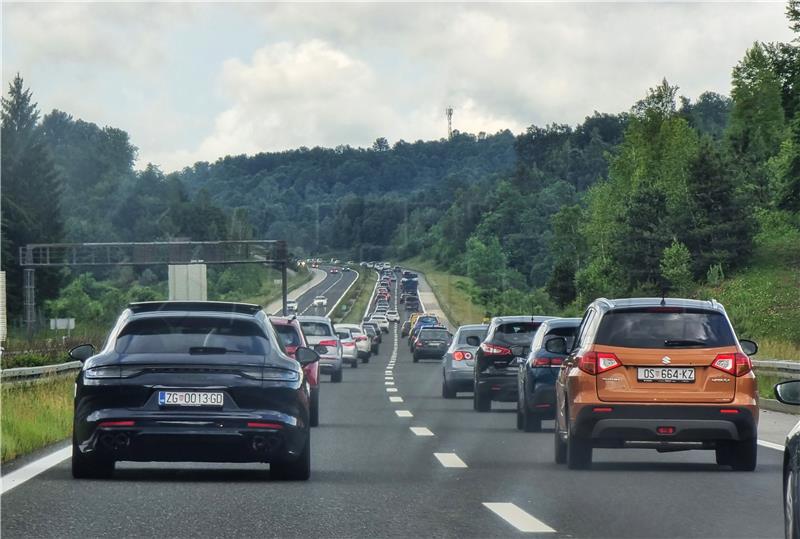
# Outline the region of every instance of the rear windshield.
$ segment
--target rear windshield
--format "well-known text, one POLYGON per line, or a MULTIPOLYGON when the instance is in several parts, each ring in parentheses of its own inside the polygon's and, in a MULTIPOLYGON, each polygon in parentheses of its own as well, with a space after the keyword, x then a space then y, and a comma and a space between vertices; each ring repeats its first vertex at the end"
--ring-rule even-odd
POLYGON ((420 339, 429 341, 436 340, 447 341, 449 338, 448 332, 446 330, 436 329, 422 329, 420 332, 420 339))
POLYGON ((275 325, 273 326, 284 346, 295 346, 293 347, 301 346, 301 340, 299 335, 293 326, 287 325, 275 325))
POLYGON ((350 333, 348 332, 350 331, 342 330, 337 330, 336 333, 339 339, 350 339, 352 338, 350 333))
POLYGON ((541 324, 540 322, 510 322, 508 323, 500 324, 495 331, 495 336, 506 342, 517 344, 523 344, 531 342, 536 331, 541 324))
POLYGON ((709 311, 662 308, 611 311, 604 316, 599 326, 595 344, 635 348, 678 348, 731 346, 735 344, 735 338, 726 317, 719 312, 709 311))
POLYGON ((115 351, 121 354, 181 354, 209 352, 218 348, 218 353, 239 353, 253 355, 266 355, 270 349, 269 342, 262 329, 255 323, 243 320, 218 317, 158 317, 130 321, 122 330, 115 344, 115 351))
POLYGON ((435 324, 439 321, 434 317, 421 317, 417 319, 416 324, 435 324))
POLYGON ((374 327, 370 326, 364 326, 364 330, 366 334, 371 335, 375 335, 376 333, 374 327))
POLYGON ((467 344, 467 338, 472 336, 477 337, 481 341, 483 341, 487 333, 487 328, 482 329, 478 329, 464 330, 459 332, 458 339, 458 344, 460 345, 467 344))
POLYGON ((301 322, 301 327, 303 331, 306 336, 317 336, 322 337, 327 336, 331 336, 332 334, 330 327, 326 324, 321 322, 301 322))
MULTIPOLYGON (((572 345, 573 345, 578 327, 574 326, 575 327, 562 327, 552 328, 547 331, 546 337, 564 337, 567 343, 567 350, 571 349, 572 345)), ((543 341, 546 342, 546 339, 543 341)))

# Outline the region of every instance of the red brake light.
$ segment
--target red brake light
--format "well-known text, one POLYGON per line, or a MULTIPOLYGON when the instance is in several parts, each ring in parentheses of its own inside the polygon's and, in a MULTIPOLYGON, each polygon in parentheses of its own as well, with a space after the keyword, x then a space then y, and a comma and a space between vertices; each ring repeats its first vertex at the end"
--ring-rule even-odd
POLYGON ((589 352, 579 358, 578 363, 578 368, 588 374, 594 375, 609 371, 622 365, 615 354, 606 352, 589 352))
POLYGON ((736 409, 720 409, 720 413, 725 414, 738 414, 740 410, 736 409))
POLYGON ((346 341, 341 344, 346 347, 351 347, 355 346, 355 343, 352 341, 346 341))
POLYGON ((337 341, 333 340, 327 340, 323 341, 320 341, 319 345, 329 347, 336 347, 337 345, 337 341))
POLYGON ((534 367, 549 367, 551 364, 551 359, 546 357, 541 357, 539 358, 535 358, 533 364, 534 367))
POLYGON ((481 343, 480 347, 486 355, 512 355, 511 349, 504 347, 500 346, 486 343, 481 343))
POLYGON ((473 356, 471 352, 467 351, 459 351, 461 350, 453 352, 453 356, 454 360, 458 361, 465 360, 469 360, 473 359, 473 356))
POLYGON ((131 420, 124 420, 120 421, 105 421, 98 423, 98 427, 102 428, 109 427, 133 427, 135 424, 135 422, 131 420))
POLYGON ((282 425, 277 423, 255 422, 248 422, 247 425, 248 428, 258 428, 277 429, 281 429, 284 427, 282 425))

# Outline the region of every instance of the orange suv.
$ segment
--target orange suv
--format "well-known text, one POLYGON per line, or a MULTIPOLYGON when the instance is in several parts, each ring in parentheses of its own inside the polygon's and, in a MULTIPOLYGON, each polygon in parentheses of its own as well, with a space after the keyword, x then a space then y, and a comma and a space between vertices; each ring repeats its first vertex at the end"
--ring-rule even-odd
POLYGON ((757 352, 756 342, 737 339, 724 308, 715 301, 651 298, 609 300, 602 298, 593 302, 584 314, 572 350, 567 350, 564 337, 552 337, 544 344, 547 351, 569 355, 560 370, 556 386, 555 460, 575 470, 591 466, 593 448, 652 448, 662 452, 692 449, 715 449, 717 464, 748 471, 755 469, 757 452, 758 397, 756 381, 749 356, 757 352))

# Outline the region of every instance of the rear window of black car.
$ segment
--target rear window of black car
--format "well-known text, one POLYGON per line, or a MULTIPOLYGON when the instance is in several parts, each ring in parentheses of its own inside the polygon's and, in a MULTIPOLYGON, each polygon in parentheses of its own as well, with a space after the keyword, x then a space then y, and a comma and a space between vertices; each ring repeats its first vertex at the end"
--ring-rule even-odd
POLYGON ((266 355, 269 350, 269 342, 263 331, 256 323, 238 319, 218 317, 165 317, 134 320, 127 324, 120 333, 115 344, 115 351, 122 354, 171 354, 210 353, 215 351, 221 353, 239 353, 253 355, 266 355))
POLYGON ((449 335, 446 330, 438 329, 422 329, 420 332, 420 339, 430 341, 438 340, 445 341, 449 340, 449 335))
POLYGON ((509 322, 500 324, 495 331, 495 337, 507 342, 517 344, 531 343, 534 334, 541 324, 540 322, 509 322))
POLYGON ((467 338, 472 336, 476 337, 481 341, 483 341, 487 333, 487 329, 477 329, 473 330, 464 330, 458 333, 458 344, 460 345, 467 344, 467 338))
POLYGON ((301 327, 303 331, 306 336, 317 336, 321 337, 328 336, 333 336, 330 328, 327 324, 320 322, 301 322, 301 327))
POLYGON ((606 313, 600 323, 595 340, 595 344, 635 348, 680 348, 729 346, 735 344, 735 338, 726 317, 721 312, 661 307, 655 308, 618 310, 606 313))
POLYGON ((275 324, 273 326, 284 346, 301 346, 302 342, 300 336, 295 328, 289 325, 275 324))

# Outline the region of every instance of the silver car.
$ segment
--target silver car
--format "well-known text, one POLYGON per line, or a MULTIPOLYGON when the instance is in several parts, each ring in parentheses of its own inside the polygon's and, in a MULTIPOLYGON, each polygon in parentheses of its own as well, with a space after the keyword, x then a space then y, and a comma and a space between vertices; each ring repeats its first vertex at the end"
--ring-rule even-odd
POLYGON ((471 392, 473 388, 473 373, 475 362, 475 354, 478 347, 467 344, 467 338, 471 336, 478 337, 479 341, 483 341, 487 333, 488 325, 482 324, 460 326, 453 337, 452 342, 442 359, 443 374, 442 389, 442 397, 448 399, 456 398, 458 392, 471 392))
POLYGON ((371 339, 363 330, 360 325, 352 324, 336 324, 336 329, 346 328, 350 330, 356 344, 357 354, 362 361, 362 363, 368 363, 371 355, 371 350, 372 346, 371 339))
POLYGON ((342 357, 343 361, 349 363, 352 368, 357 368, 359 362, 358 353, 358 349, 356 345, 355 337, 349 328, 337 325, 333 326, 342 346, 343 353, 342 357))
POLYGON ((320 373, 331 374, 331 382, 342 382, 343 347, 329 318, 321 316, 297 316, 308 345, 320 355, 320 373))

